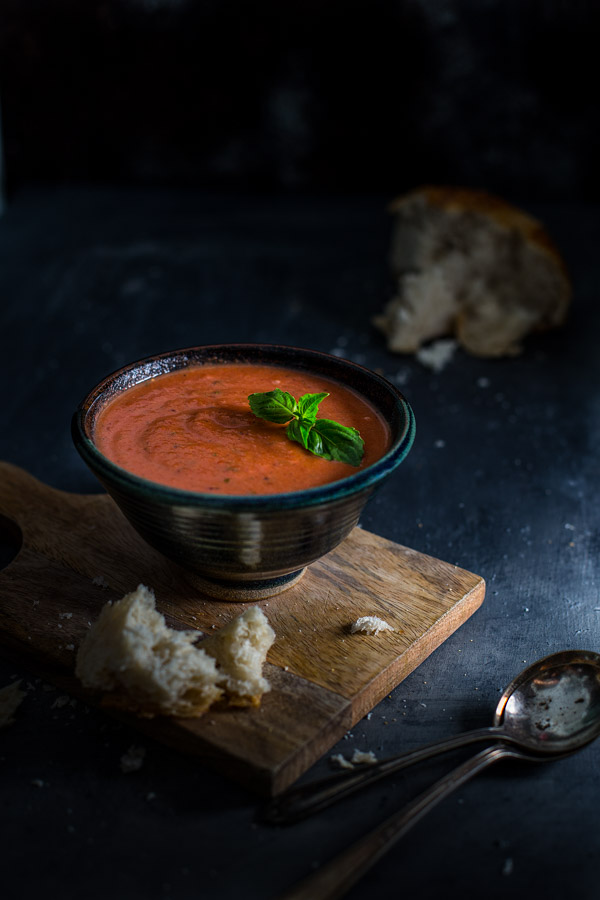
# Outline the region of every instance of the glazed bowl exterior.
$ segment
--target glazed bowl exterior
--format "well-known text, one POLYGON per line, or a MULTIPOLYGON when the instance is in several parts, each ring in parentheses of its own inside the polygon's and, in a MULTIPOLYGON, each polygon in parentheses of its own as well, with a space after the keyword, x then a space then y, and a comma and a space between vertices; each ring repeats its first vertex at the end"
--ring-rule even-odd
POLYGON ((155 355, 130 364, 107 376, 86 395, 72 418, 72 436, 78 452, 140 535, 160 553, 202 578, 209 593, 238 600, 256 598, 276 593, 295 581, 304 568, 337 546, 353 530, 370 495, 399 465, 412 447, 415 431, 414 415, 407 401, 396 388, 379 375, 355 363, 316 351, 276 345, 234 344, 193 347, 155 355), (391 428, 391 446, 384 456, 368 467, 330 484, 291 493, 259 495, 220 495, 186 491, 151 482, 119 467, 102 454, 93 442, 97 414, 115 395, 144 380, 189 366, 221 363, 248 363, 289 367, 330 378, 358 390, 378 411, 391 428))

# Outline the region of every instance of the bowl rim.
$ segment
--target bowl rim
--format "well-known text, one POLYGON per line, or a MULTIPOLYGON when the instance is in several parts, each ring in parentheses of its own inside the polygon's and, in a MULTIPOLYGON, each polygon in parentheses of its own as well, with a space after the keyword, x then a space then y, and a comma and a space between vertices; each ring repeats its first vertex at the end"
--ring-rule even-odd
MULTIPOLYGON (((411 406, 402 393, 385 377, 354 361, 321 351, 284 344, 234 342, 191 346, 152 354, 130 362, 106 375, 90 389, 77 407, 72 419, 72 436, 76 449, 101 481, 103 476, 135 494, 153 494, 153 500, 169 505, 196 507, 225 508, 229 510, 266 510, 274 507, 287 509, 322 504, 360 492, 378 483, 404 460, 412 446, 415 436, 415 417, 411 406), (187 354, 202 353, 217 355, 226 350, 248 353, 288 353, 322 360, 330 364, 356 370, 385 390, 393 399, 404 420, 404 427, 383 456, 364 469, 323 485, 296 491, 254 495, 206 493, 168 486, 142 477, 123 468, 101 453, 88 433, 87 424, 89 413, 100 400, 107 387, 119 377, 145 366, 165 360, 184 358, 187 354)), ((185 367, 174 366, 157 376, 185 367)), ((289 359, 289 367, 294 369, 293 359, 289 359)), ((374 405, 372 400, 364 395, 366 400, 374 405)))

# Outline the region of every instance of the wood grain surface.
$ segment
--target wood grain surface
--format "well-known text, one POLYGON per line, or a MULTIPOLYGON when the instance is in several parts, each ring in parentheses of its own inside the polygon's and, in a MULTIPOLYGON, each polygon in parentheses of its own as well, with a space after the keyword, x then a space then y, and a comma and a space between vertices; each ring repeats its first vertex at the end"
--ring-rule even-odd
MULTIPOLYGON (((258 709, 214 709, 198 720, 123 717, 150 736, 194 755, 261 794, 275 794, 291 784, 480 606, 486 593, 483 578, 357 528, 340 546, 308 569, 301 581, 280 595, 258 602, 277 634, 264 672, 273 686, 258 709), (350 634, 350 623, 364 615, 379 615, 395 629, 378 635, 350 634)), ((108 600, 116 600, 142 582, 156 591, 157 605, 172 627, 194 628, 206 633, 227 623, 244 609, 246 604, 212 600, 200 592, 188 574, 153 550, 137 535, 108 495, 74 495, 50 488, 15 466, 0 462, 0 515, 19 530, 22 544, 18 555, 0 574, 0 641, 5 652, 79 697, 86 696, 74 676, 75 653, 87 629, 108 600)))

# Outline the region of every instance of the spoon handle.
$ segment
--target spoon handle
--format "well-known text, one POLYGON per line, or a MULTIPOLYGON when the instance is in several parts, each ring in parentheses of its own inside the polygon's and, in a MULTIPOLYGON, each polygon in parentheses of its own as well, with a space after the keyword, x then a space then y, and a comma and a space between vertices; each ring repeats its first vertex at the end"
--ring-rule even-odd
POLYGON ((406 767, 428 759, 444 752, 459 748, 483 740, 506 739, 500 728, 492 726, 468 731, 453 737, 434 742, 415 750, 382 760, 372 765, 366 765, 353 771, 341 773, 291 789, 274 798, 267 803, 260 813, 261 821, 278 825, 291 824, 324 809, 361 788, 406 767))
POLYGON ((489 765, 505 756, 512 756, 516 753, 500 744, 485 749, 463 763, 435 783, 409 804, 386 820, 381 825, 353 844, 315 872, 278 898, 278 900, 338 900, 420 819, 439 802, 457 788, 489 765))

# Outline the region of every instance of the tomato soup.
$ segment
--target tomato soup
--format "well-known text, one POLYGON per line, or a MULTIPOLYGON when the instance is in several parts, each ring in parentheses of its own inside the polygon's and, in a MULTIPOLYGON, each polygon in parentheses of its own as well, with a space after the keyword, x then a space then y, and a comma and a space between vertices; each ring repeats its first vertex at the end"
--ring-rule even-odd
POLYGON ((357 429, 364 440, 364 456, 360 468, 368 467, 385 453, 390 443, 390 429, 373 406, 354 390, 333 380, 285 367, 239 363, 192 366, 154 377, 125 390, 110 401, 97 417, 94 430, 95 445, 106 457, 126 470, 153 482, 195 492, 240 495, 283 493, 319 486, 348 476, 359 470, 351 465, 318 457, 286 437, 284 426, 258 419, 249 408, 248 394, 280 388, 298 398, 307 393, 330 392, 320 405, 318 415, 357 429))

